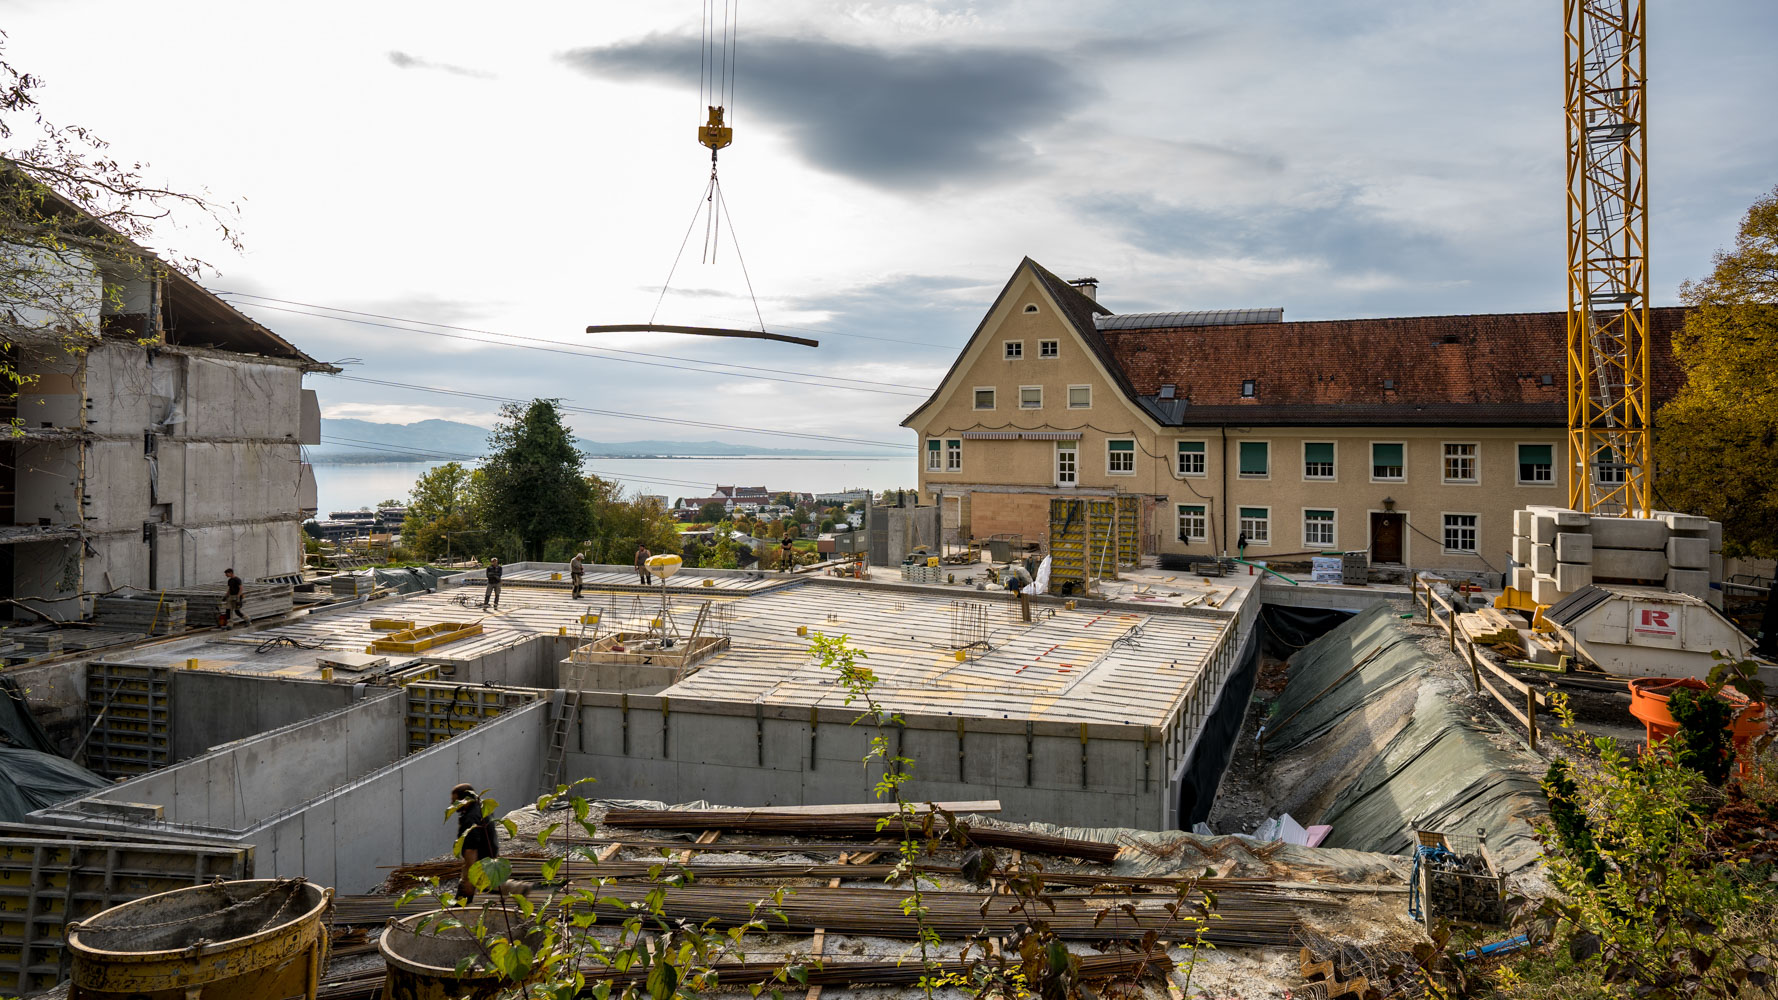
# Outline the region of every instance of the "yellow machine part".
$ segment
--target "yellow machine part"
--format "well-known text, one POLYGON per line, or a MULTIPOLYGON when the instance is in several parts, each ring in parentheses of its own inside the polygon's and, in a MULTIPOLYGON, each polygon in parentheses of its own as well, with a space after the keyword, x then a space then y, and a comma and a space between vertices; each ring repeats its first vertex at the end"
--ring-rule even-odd
POLYGON ((398 632, 373 641, 372 647, 378 652, 401 653, 416 653, 465 638, 483 633, 483 626, 479 623, 464 623, 446 622, 398 632))
POLYGON ((1549 606, 1537 603, 1528 593, 1507 586, 1501 595, 1494 600, 1493 605, 1498 610, 1514 610, 1524 612, 1531 616, 1533 631, 1548 633, 1555 630, 1543 617, 1543 611, 1549 606))
POLYGON ((724 107, 710 105, 708 123, 698 128, 698 142, 714 151, 729 146, 732 141, 732 128, 724 126, 724 107))

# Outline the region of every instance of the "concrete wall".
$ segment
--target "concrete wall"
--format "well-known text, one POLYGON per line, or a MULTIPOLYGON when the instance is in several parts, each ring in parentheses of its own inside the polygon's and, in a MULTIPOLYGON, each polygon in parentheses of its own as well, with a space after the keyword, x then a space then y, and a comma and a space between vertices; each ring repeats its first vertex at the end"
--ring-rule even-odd
POLYGON ((175 763, 197 757, 222 744, 257 735, 347 707, 358 698, 353 685, 317 681, 230 674, 207 671, 178 670, 172 673, 171 698, 172 752, 175 763))
POLYGON ((350 780, 401 759, 408 749, 405 722, 406 698, 400 691, 391 692, 315 719, 289 726, 132 780, 80 801, 156 803, 164 807, 164 822, 221 831, 245 831, 299 803, 319 797, 350 780))
MULTIPOLYGON (((700 799, 731 805, 805 805, 872 801, 879 770, 862 765, 872 732, 866 724, 851 725, 857 711, 818 711, 813 722, 807 708, 753 705, 672 700, 663 713, 661 697, 585 693, 582 697, 579 731, 571 736, 563 781, 594 777, 598 796, 686 801, 700 799)), ((1163 740, 1155 733, 1145 748, 1142 727, 1090 726, 1083 746, 1079 726, 1050 723, 1034 725, 1029 736, 1022 721, 910 716, 906 729, 888 734, 893 748, 915 761, 907 794, 921 800, 1000 798, 1004 819, 1088 826, 1168 827, 1163 740)))
POLYGON ((449 647, 437 651, 440 655, 428 657, 429 662, 438 662, 450 665, 449 681, 453 683, 492 684, 496 686, 552 689, 557 687, 558 666, 572 651, 578 640, 578 633, 566 636, 546 635, 519 642, 505 649, 460 660, 448 658, 449 647))
POLYGON ((456 824, 444 822, 449 788, 463 780, 489 790, 504 811, 534 799, 541 785, 550 715, 548 700, 523 705, 417 754, 405 756, 404 695, 392 692, 336 713, 278 731, 32 816, 51 822, 82 821, 85 825, 151 832, 157 829, 204 834, 213 840, 254 845, 256 877, 303 876, 343 892, 368 892, 388 874, 380 868, 449 854, 456 824), (165 823, 138 822, 80 804, 156 802, 166 807, 165 823), (208 821, 216 826, 187 828, 208 821))

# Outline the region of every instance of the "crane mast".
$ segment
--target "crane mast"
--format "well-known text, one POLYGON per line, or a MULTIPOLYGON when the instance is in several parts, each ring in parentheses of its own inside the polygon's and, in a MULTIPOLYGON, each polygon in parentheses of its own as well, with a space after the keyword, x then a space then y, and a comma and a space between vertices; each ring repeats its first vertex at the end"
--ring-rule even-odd
POLYGON ((1648 337, 1648 194, 1646 180, 1646 29, 1643 0, 1565 0, 1565 24, 1568 253, 1568 298, 1566 327, 1569 506, 1578 511, 1645 518, 1652 509, 1651 406, 1648 337))

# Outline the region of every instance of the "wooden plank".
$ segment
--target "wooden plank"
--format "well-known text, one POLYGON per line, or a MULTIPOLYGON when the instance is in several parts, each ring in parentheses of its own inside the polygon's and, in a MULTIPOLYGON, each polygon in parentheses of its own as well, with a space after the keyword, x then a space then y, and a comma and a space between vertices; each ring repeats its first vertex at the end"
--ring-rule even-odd
MULTIPOLYGON (((738 816, 767 816, 783 814, 796 815, 816 814, 821 815, 867 815, 871 816, 894 815, 899 809, 894 803, 853 803, 830 805, 777 806, 753 809, 741 809, 731 810, 738 816)), ((970 813, 996 813, 1002 810, 1000 799, 979 800, 940 801, 932 804, 943 810, 957 814, 970 813)), ((917 803, 916 808, 919 813, 925 813, 926 803, 917 803)))
POLYGON ((1480 677, 1482 685, 1508 713, 1526 727, 1528 731, 1534 729, 1534 724, 1502 694, 1491 685, 1486 677, 1480 677))

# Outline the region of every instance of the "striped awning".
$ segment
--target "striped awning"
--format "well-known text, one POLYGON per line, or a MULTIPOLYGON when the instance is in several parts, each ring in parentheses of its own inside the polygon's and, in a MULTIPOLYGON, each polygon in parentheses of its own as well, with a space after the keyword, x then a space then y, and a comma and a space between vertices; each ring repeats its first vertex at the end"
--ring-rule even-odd
POLYGON ((1041 431, 1029 430, 1025 431, 1003 430, 983 431, 965 431, 960 434, 962 438, 968 440, 1021 440, 1062 441, 1080 440, 1081 435, 1080 431, 1041 431))

